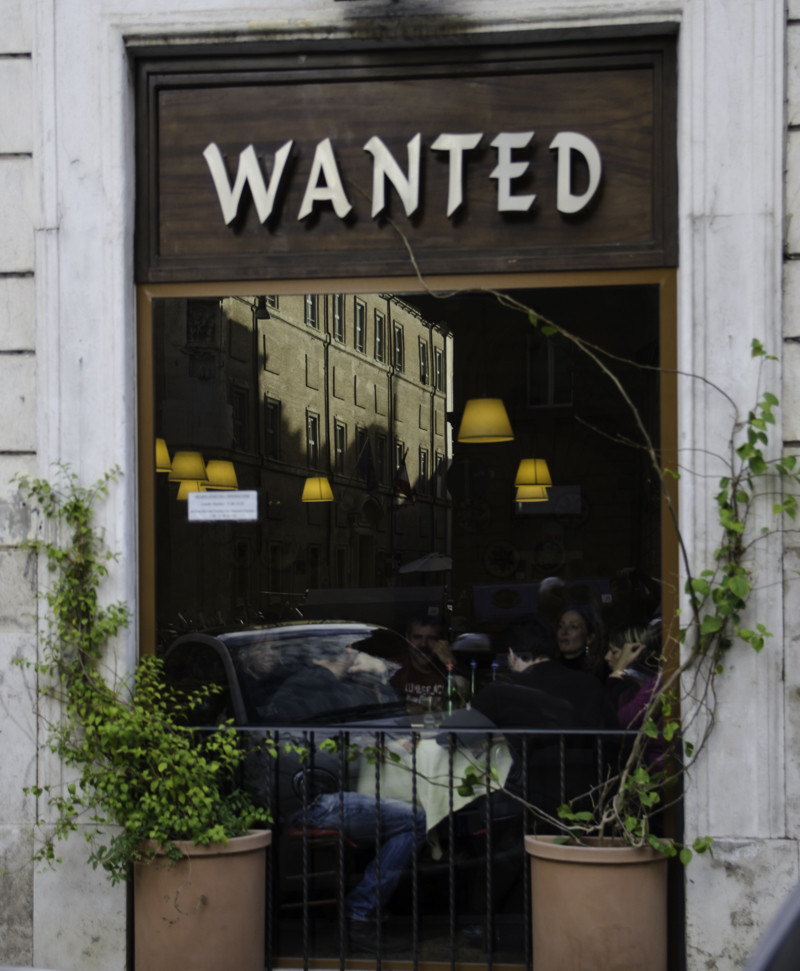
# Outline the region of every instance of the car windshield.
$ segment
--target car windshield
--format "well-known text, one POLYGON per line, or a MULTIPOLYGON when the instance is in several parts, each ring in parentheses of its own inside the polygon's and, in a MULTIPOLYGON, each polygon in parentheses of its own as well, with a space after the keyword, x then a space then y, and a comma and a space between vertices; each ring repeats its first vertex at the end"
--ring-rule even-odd
POLYGON ((258 725, 311 725, 357 720, 381 719, 402 712, 402 706, 391 680, 400 667, 407 643, 391 631, 364 625, 319 624, 268 628, 258 631, 243 631, 221 636, 233 659, 250 723, 258 725))

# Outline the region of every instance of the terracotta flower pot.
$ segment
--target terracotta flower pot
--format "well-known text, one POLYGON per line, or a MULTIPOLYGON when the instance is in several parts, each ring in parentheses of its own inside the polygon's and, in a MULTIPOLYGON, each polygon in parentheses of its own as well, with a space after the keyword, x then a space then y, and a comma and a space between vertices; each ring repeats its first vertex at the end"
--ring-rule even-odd
POLYGON ((265 944, 265 910, 266 848, 272 838, 270 831, 253 831, 248 835, 231 839, 227 845, 216 844, 206 847, 184 842, 176 843, 187 858, 174 865, 160 855, 150 864, 134 864, 134 938, 136 971, 263 971, 265 944))
POLYGON ((635 848, 607 841, 601 846, 594 840, 591 845, 556 844, 554 836, 525 836, 525 848, 531 857, 533 966, 538 971, 667 971, 667 858, 648 847, 635 848))

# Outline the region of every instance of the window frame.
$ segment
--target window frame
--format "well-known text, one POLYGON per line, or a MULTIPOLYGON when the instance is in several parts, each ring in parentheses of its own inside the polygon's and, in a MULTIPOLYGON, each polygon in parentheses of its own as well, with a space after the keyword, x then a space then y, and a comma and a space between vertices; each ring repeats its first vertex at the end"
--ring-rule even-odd
POLYGON ((365 303, 357 298, 354 298, 354 349, 360 353, 364 353, 366 345, 367 313, 367 307, 365 303))

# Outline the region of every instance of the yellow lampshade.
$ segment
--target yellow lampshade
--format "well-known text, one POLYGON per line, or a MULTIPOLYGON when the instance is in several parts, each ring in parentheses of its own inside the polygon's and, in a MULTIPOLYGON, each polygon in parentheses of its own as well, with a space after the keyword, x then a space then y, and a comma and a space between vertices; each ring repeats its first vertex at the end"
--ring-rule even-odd
POLYGON ((323 477, 309 477, 305 480, 301 500, 303 502, 332 502, 334 498, 331 486, 327 478, 323 477))
POLYGON ((177 499, 180 501, 187 501, 188 495, 190 492, 203 491, 203 483, 196 480, 181 480, 178 487, 177 499))
POLYGON ((167 473, 171 472, 172 465, 167 445, 163 438, 156 438, 155 454, 156 472, 162 472, 167 473))
POLYGON ((514 434, 502 398, 476 398, 467 400, 457 436, 458 442, 471 443, 493 443, 513 440, 514 434))
POLYGON ((228 460, 209 460, 206 466, 206 471, 208 482, 205 489, 214 490, 238 490, 238 482, 233 463, 228 460))
POLYGON ((204 482, 207 478, 205 463, 201 453, 196 451, 177 451, 173 457, 168 481, 179 481, 188 480, 204 482))
POLYGON ((541 458, 521 459, 514 482, 515 486, 529 485, 552 486, 552 480, 546 460, 541 458))
POLYGON ((524 484, 517 487, 515 501, 520 502, 543 502, 548 501, 548 491, 546 486, 542 485, 532 485, 524 484))

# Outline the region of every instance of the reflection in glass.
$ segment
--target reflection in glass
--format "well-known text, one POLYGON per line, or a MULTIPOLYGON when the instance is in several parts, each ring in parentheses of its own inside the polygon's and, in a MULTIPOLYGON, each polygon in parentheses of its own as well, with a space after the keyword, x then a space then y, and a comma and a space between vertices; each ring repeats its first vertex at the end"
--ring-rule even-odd
MULTIPOLYGON (((518 616, 486 607, 482 593, 513 584, 536 586, 554 575, 609 616, 634 609, 612 594, 622 573, 658 578, 660 570, 660 497, 637 439, 636 422, 608 378, 569 341, 543 337, 525 314, 500 305, 493 295, 473 292, 439 298, 426 294, 371 293, 156 299, 154 305, 155 434, 172 457, 172 474, 156 477, 157 623, 165 629, 284 619, 302 614, 309 590, 363 589, 362 603, 339 610, 402 629, 376 590, 436 589, 438 609, 453 635, 463 629, 487 629, 496 640, 518 616), (189 454, 204 463, 232 463, 239 489, 256 492, 259 522, 188 522, 186 504, 177 502, 176 466, 189 454), (494 397, 504 402, 514 440, 489 444, 457 443, 455 433, 468 400, 494 397), (554 483, 545 501, 517 503, 514 485, 521 462, 533 456, 544 461, 554 483), (401 573, 402 567, 431 553, 452 557, 452 569, 437 573, 401 573), (335 502, 302 503, 303 484, 310 476, 328 479, 335 502)), ((517 292, 514 297, 602 348, 655 441, 659 441, 658 290, 643 286, 517 292)), ((193 471, 187 480, 203 483, 208 473, 193 471)))

